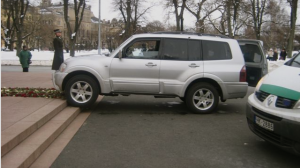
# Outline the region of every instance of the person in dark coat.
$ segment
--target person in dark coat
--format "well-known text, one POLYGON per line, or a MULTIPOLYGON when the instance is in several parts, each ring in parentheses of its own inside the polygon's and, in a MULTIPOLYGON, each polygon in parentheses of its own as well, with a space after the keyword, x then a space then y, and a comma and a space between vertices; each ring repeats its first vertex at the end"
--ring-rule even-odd
POLYGON ((283 48, 280 53, 280 57, 279 60, 285 60, 286 59, 287 53, 285 49, 283 48))
POLYGON ((54 32, 56 36, 53 40, 54 50, 55 50, 54 53, 54 57, 52 65, 52 70, 59 70, 60 65, 64 62, 63 49, 63 41, 61 37, 61 31, 59 29, 55 29, 54 32))
POLYGON ((277 61, 278 57, 278 54, 277 49, 274 49, 273 60, 273 61, 277 61))
POLYGON ((23 46, 23 50, 19 53, 19 59, 21 66, 22 64, 23 72, 28 72, 29 70, 29 63, 30 65, 32 55, 30 51, 28 51, 26 46, 23 46))

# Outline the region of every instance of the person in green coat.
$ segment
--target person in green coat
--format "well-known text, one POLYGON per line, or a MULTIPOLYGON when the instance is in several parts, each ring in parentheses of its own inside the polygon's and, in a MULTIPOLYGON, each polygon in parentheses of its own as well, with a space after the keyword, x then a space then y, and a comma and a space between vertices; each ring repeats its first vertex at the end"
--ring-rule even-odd
POLYGON ((23 50, 19 53, 19 58, 21 66, 22 64, 23 72, 28 72, 29 70, 29 63, 31 59, 32 55, 30 51, 28 51, 26 46, 23 46, 23 50))

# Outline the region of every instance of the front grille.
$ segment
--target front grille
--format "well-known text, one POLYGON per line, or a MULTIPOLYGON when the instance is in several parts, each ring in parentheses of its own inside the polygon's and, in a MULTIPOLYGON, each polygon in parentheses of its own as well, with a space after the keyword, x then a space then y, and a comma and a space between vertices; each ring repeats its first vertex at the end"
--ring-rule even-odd
POLYGON ((273 132, 267 130, 258 126, 255 123, 254 126, 254 131, 262 137, 280 146, 289 147, 293 147, 293 146, 295 142, 295 141, 292 140, 284 137, 273 132))
POLYGON ((259 99, 262 103, 270 94, 269 93, 261 91, 257 92, 256 91, 256 95, 257 99, 259 99))
MULTIPOLYGON (((297 101, 282 97, 280 97, 278 96, 276 101, 275 106, 279 108, 283 108, 292 109, 295 105, 297 101), (284 103, 284 102, 288 102, 289 103, 284 103)), ((256 91, 255 94, 258 100, 262 102, 271 94, 266 92, 259 90, 261 91, 256 91)))
POLYGON ((277 116, 266 113, 254 107, 252 107, 252 110, 261 115, 269 119, 271 119, 277 121, 281 121, 282 119, 282 118, 277 116))
POLYGON ((282 97, 278 97, 275 106, 276 104, 276 107, 282 108, 286 108, 291 109, 295 106, 296 102, 297 101, 289 99, 282 97), (290 102, 289 105, 284 104, 285 99, 286 100, 290 102))

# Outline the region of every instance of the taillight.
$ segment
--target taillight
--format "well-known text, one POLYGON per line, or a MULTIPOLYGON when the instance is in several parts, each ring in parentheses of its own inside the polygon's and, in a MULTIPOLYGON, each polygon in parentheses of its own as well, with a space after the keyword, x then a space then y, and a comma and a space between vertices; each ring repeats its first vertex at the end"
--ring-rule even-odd
POLYGON ((246 68, 247 67, 243 66, 240 72, 240 82, 246 82, 246 68))

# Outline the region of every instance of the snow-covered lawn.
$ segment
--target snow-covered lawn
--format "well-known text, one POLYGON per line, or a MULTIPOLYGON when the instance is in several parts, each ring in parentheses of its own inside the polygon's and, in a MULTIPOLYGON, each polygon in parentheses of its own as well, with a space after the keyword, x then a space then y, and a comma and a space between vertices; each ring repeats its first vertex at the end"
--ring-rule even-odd
MULTIPOLYGON (((53 51, 42 51, 38 52, 36 49, 35 51, 31 51, 32 55, 32 64, 30 65, 36 65, 51 66, 52 64, 54 53, 53 51)), ((19 61, 19 57, 15 56, 17 52, 13 51, 14 52, 8 51, 1 51, 1 65, 20 65, 19 61)), ((283 65, 286 61, 290 60, 288 59, 284 61, 283 60, 273 61, 268 61, 268 65, 269 71, 270 72, 275 69, 283 65)), ((92 50, 90 51, 85 51, 75 52, 75 56, 87 55, 98 54, 98 50, 92 50)), ((69 53, 64 52, 64 59, 66 59, 70 58, 70 57, 69 53)), ((101 53, 105 53, 110 52, 106 49, 104 50, 102 50, 101 53)))
MULTIPOLYGON (((53 51, 39 51, 39 53, 36 49, 35 51, 31 51, 32 57, 32 64, 30 65, 36 65, 51 66, 53 61, 54 53, 53 51)), ((19 59, 20 58, 16 56, 16 51, 1 51, 1 65, 20 65, 19 59)), ((93 50, 89 51, 85 51, 75 52, 75 56, 90 55, 94 54, 98 54, 98 50, 93 50)), ((66 53, 64 50, 64 58, 65 60, 69 58, 70 58, 70 53, 66 53)), ((106 48, 105 50, 101 50, 102 55, 103 54, 105 53, 109 53, 109 52, 106 48)))

